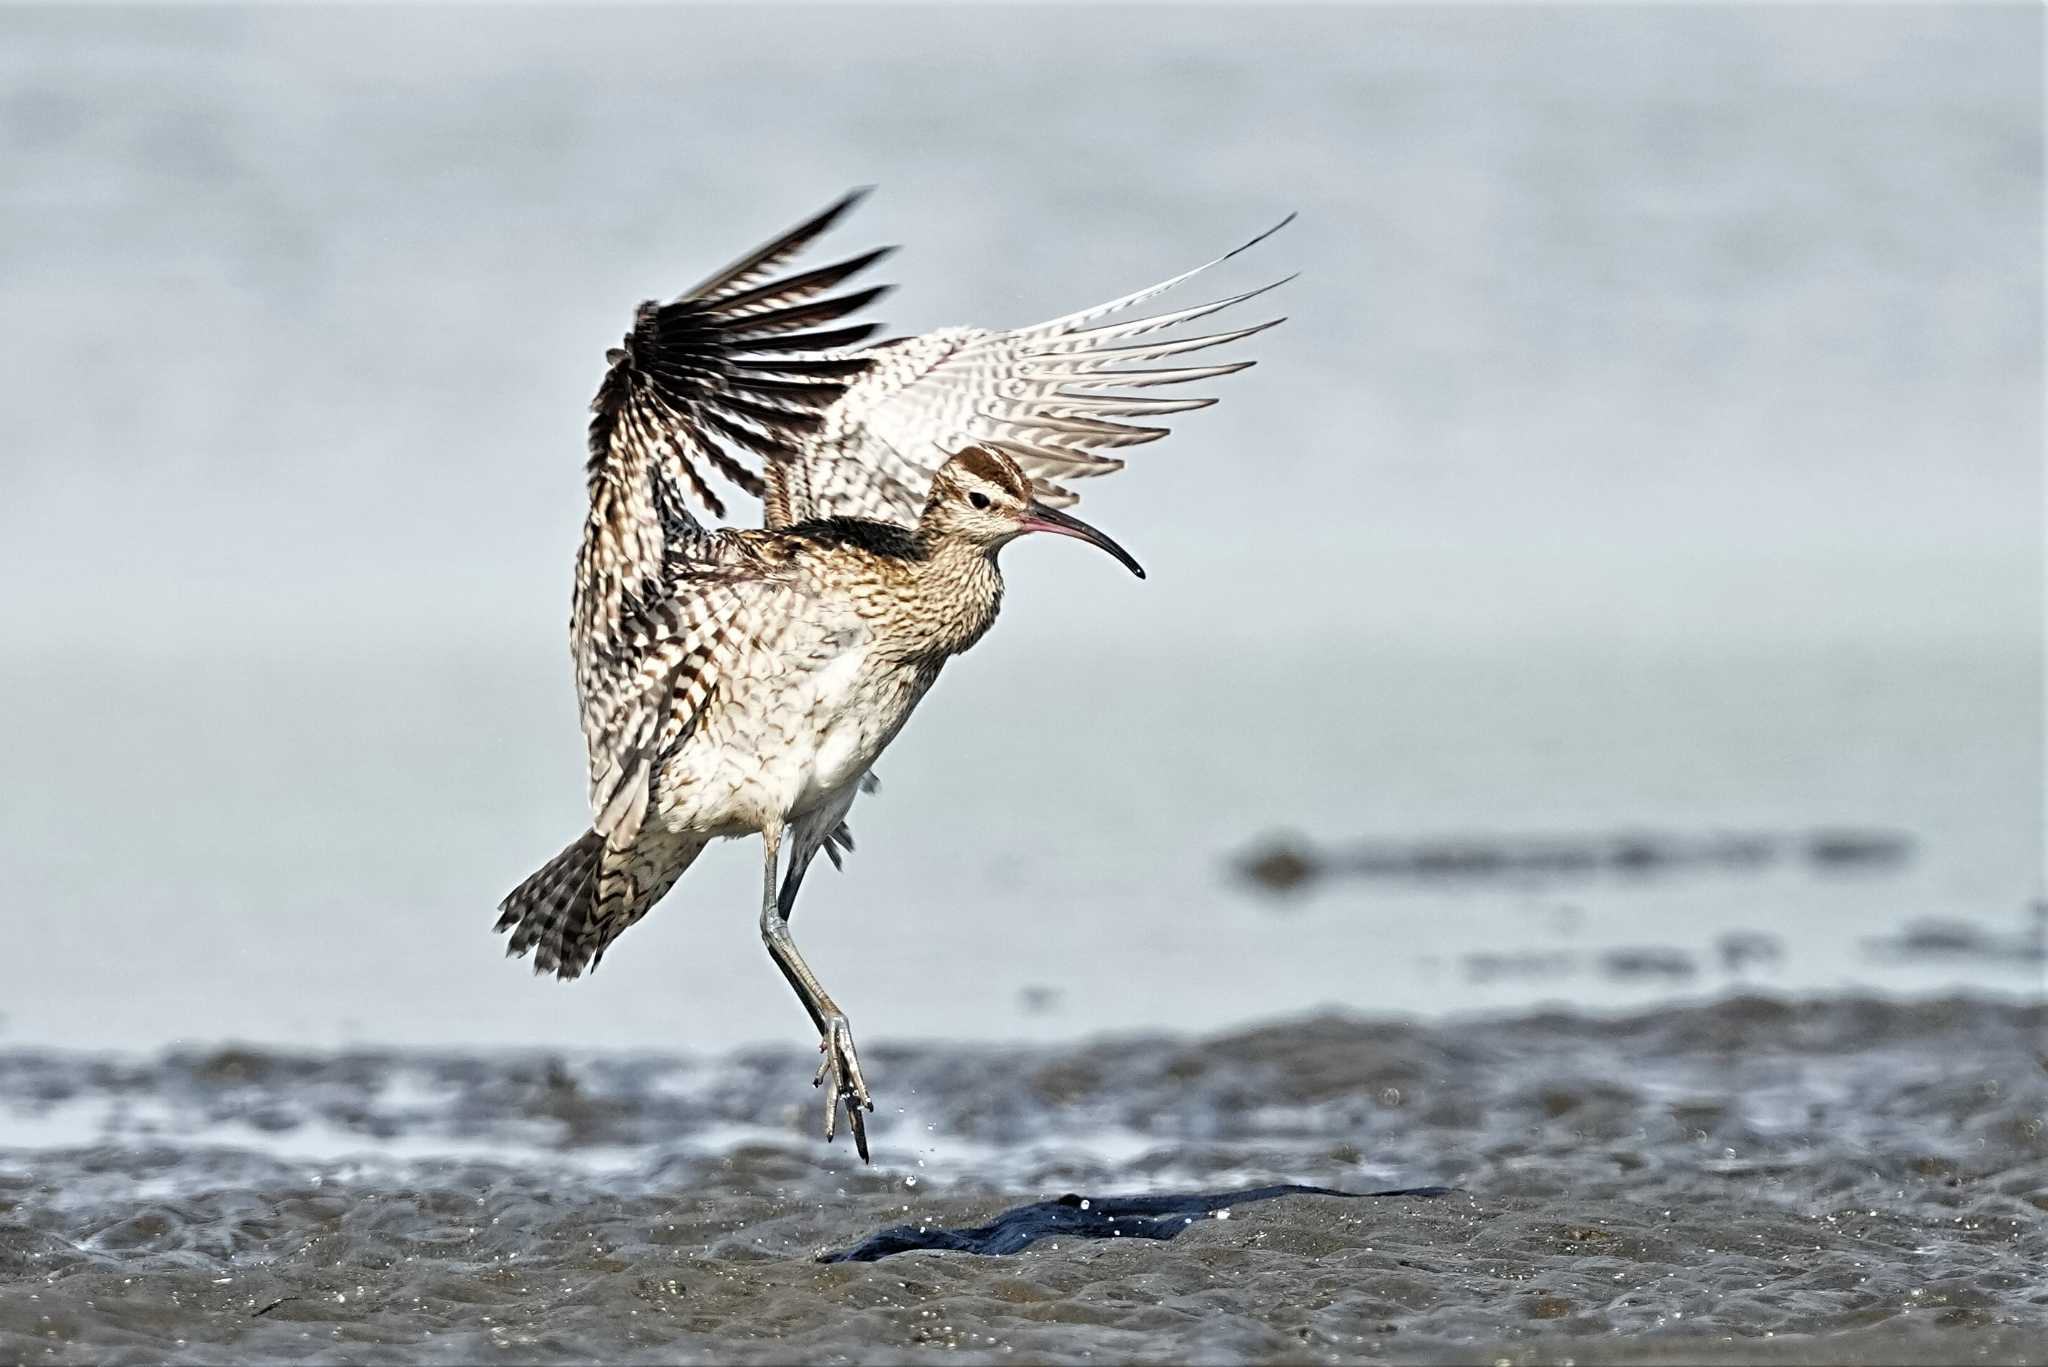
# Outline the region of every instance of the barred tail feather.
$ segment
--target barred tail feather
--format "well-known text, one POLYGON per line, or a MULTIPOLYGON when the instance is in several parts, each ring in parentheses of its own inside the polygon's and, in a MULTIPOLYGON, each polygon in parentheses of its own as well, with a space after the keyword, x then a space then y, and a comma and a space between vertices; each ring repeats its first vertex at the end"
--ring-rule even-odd
POLYGON ((626 851, 611 850, 600 833, 589 830, 518 886, 500 904, 496 931, 511 932, 506 954, 515 957, 533 953, 535 973, 572 979, 595 967, 612 940, 647 913, 695 859, 703 844, 673 838, 643 839, 626 851))

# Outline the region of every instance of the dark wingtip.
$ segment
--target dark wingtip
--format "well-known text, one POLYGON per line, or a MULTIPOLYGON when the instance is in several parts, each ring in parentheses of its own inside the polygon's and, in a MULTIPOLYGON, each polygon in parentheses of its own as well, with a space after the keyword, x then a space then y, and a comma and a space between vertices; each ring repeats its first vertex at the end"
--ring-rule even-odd
POLYGON ((853 187, 838 199, 815 215, 798 230, 809 236, 819 235, 836 224, 839 220, 865 200, 877 188, 872 184, 853 187))
POLYGON ((1294 221, 1298 215, 1298 211, 1290 211, 1281 220, 1225 255, 1221 260, 1227 260, 1241 254, 1276 234, 1294 221))
POLYGON ((816 217, 821 228, 830 224, 865 200, 877 187, 872 184, 854 186, 816 217))

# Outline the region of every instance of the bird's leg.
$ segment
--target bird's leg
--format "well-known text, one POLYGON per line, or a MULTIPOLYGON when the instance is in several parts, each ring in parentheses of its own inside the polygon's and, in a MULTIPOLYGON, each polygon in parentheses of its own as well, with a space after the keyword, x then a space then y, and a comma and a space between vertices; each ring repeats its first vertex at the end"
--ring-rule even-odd
POLYGON ((848 1021, 797 950, 777 898, 777 878, 782 829, 778 822, 763 830, 765 860, 764 887, 760 921, 761 936, 774 961, 804 1005, 820 1033, 820 1051, 825 1055, 813 1085, 830 1084, 826 1099, 825 1132, 828 1143, 835 1135, 839 1108, 843 1103, 860 1158, 870 1162, 862 1111, 874 1109, 860 1069, 848 1021))
MULTIPOLYGON (((811 858, 800 858, 800 852, 793 855, 789 866, 785 873, 777 899, 777 907, 780 919, 785 922, 789 920, 801 885, 811 858)), ((817 850, 812 850, 813 858, 817 850)))

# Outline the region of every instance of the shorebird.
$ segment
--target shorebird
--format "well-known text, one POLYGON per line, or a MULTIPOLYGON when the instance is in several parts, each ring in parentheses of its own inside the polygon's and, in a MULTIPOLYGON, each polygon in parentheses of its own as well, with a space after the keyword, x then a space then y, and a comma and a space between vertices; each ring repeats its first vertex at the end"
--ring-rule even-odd
POLYGON ((1151 316, 1116 317, 1266 238, 1293 217, 1215 261, 1093 308, 1020 329, 953 328, 863 346, 879 325, 841 323, 887 287, 830 293, 893 248, 770 279, 866 193, 858 190, 667 303, 643 302, 593 401, 587 464, 588 513, 576 567, 570 639, 589 762, 590 828, 504 898, 496 927, 539 973, 575 979, 660 900, 712 839, 760 834, 764 852, 760 935, 819 1032, 827 1141, 843 1105, 861 1159, 870 1158, 862 1113, 873 1109, 846 1016, 796 949, 788 924, 807 868, 822 849, 837 867, 854 843, 845 820, 858 793, 874 788, 872 768, 950 658, 972 647, 992 625, 1004 591, 997 553, 1025 533, 1053 532, 1091 542, 1143 578, 1138 562, 1104 533, 1064 511, 1076 497, 1055 481, 1110 474, 1124 462, 1099 453, 1158 439, 1166 429, 1112 420, 1198 410, 1215 400, 1114 393, 1221 377, 1250 367, 1248 360, 1183 367, 1152 363, 1247 338, 1282 319, 1207 334, 1159 336, 1286 282, 1151 316), (725 518, 713 472, 763 502, 761 529, 707 528, 691 507, 725 518))

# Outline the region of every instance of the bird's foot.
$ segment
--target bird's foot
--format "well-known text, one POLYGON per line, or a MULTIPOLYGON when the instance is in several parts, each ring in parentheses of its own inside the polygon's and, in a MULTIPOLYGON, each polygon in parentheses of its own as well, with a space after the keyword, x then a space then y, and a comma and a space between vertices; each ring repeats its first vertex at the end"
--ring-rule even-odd
POLYGON ((863 1162, 871 1162, 864 1126, 864 1113, 874 1109, 862 1075, 848 1021, 842 1016, 829 1017, 819 1048, 825 1057, 814 1080, 814 1086, 830 1085, 826 1096, 825 1136, 829 1143, 834 1137, 839 1109, 843 1103, 858 1153, 863 1162))

